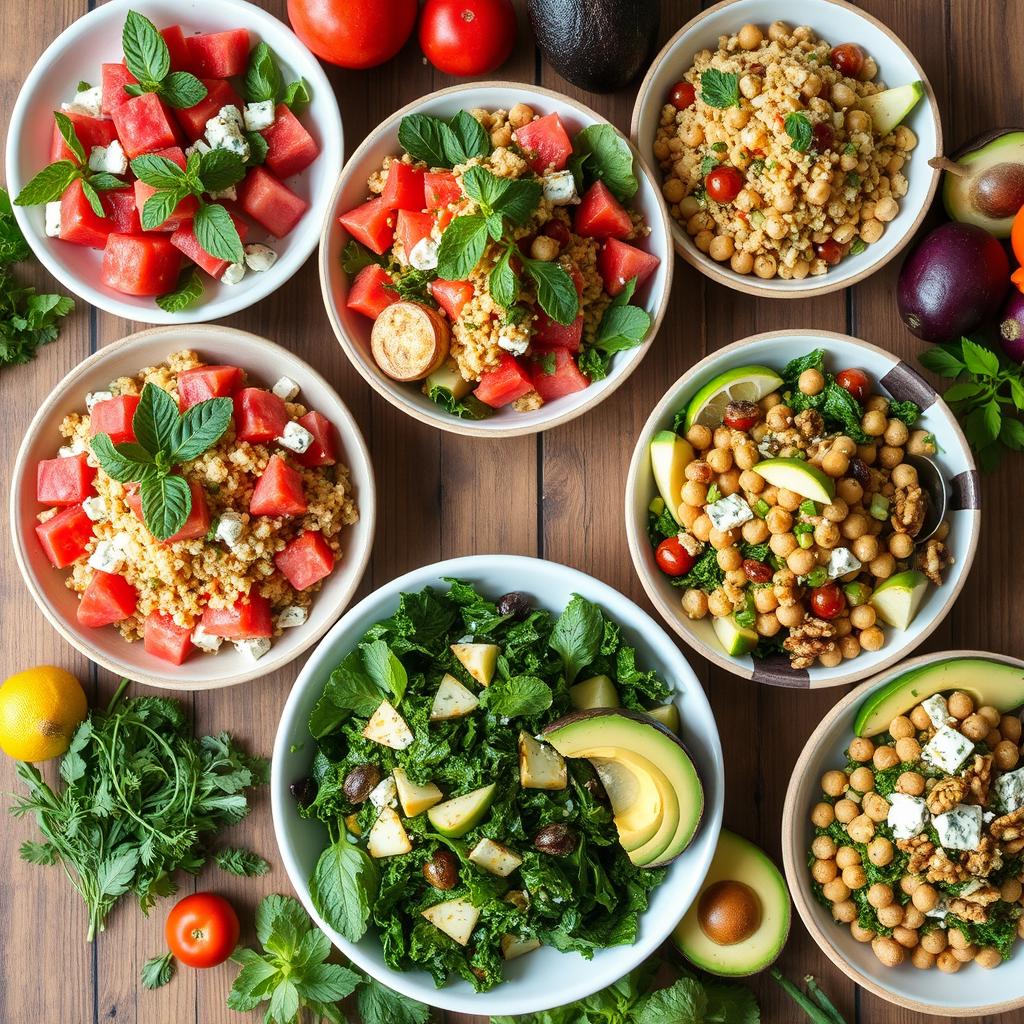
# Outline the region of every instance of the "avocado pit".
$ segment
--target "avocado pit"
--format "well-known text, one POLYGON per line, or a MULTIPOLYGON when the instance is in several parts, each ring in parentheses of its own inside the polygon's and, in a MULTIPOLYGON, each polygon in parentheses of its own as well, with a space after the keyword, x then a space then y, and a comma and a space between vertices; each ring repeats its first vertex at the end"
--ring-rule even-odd
POLYGON ((742 882, 729 879, 716 882, 707 888, 700 896, 697 914, 699 926, 708 939, 717 945, 730 946, 747 940, 756 932, 761 923, 762 913, 760 899, 751 887, 742 882))

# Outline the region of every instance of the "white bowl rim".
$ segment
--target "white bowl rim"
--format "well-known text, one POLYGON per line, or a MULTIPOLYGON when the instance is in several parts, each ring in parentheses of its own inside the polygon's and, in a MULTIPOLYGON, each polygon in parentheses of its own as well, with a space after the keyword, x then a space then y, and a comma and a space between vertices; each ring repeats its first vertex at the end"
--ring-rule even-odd
MULTIPOLYGON (((285 667, 316 643, 331 629, 360 584, 372 552, 376 523, 376 481, 367 445, 351 412, 326 379, 298 356, 274 342, 246 331, 221 325, 183 324, 179 326, 151 327, 126 336, 99 349, 69 371, 45 398, 29 424, 18 450, 12 471, 8 510, 14 553, 24 583, 36 604, 50 623, 65 640, 90 660, 117 675, 157 688, 190 691, 217 689, 252 681, 285 667), (56 397, 77 387, 80 379, 111 358, 126 354, 138 343, 165 336, 178 335, 184 330, 195 339, 195 347, 201 351, 204 336, 230 336, 238 342, 243 364, 245 348, 260 348, 302 363, 308 376, 337 400, 331 415, 346 452, 354 454, 365 470, 366 484, 359 494, 359 515, 365 526, 366 542, 356 554, 356 564, 351 580, 335 601, 336 608, 319 629, 313 629, 285 655, 268 654, 247 670, 207 680, 184 681, 169 674, 147 673, 134 668, 130 663, 110 658, 87 642, 80 633, 57 612, 34 582, 23 542, 18 498, 20 486, 25 483, 29 451, 33 437, 39 433, 52 410, 56 397)), ((349 469, 355 459, 348 454, 349 469)))
POLYGON ((331 196, 320 239, 319 270, 323 302, 338 342, 355 368, 371 387, 389 403, 420 422, 441 430, 465 436, 499 439, 540 433, 570 421, 590 411, 617 390, 634 371, 648 352, 660 329, 670 302, 674 268, 671 220, 657 178, 633 140, 593 109, 566 95, 538 85, 489 79, 446 87, 420 97, 399 109, 374 128, 348 158, 331 196), (650 225, 652 237, 659 228, 664 251, 665 284, 651 316, 652 324, 644 343, 635 350, 635 355, 610 374, 604 389, 572 411, 556 414, 534 425, 481 428, 472 421, 446 414, 441 410, 429 413, 406 397, 406 389, 414 385, 395 383, 391 388, 380 372, 371 367, 348 335, 337 312, 337 304, 331 290, 329 238, 342 192, 353 176, 361 172, 360 165, 368 150, 376 144, 380 136, 396 127, 402 118, 441 98, 488 89, 498 89, 555 100, 571 106, 591 122, 608 124, 629 144, 636 166, 648 182, 655 197, 660 223, 650 225))
MULTIPOLYGON (((798 913, 804 925, 827 958, 838 965, 851 980, 886 1001, 917 1012, 949 1017, 971 1017, 1003 1013, 1024 1006, 1024 982, 1020 997, 994 1004, 960 1007, 923 1003, 892 992, 846 961, 839 950, 829 939, 819 920, 824 911, 806 892, 808 873, 805 854, 800 859, 795 852, 798 812, 796 804, 801 783, 818 751, 838 722, 851 707, 859 703, 871 692, 914 668, 953 658, 981 658, 997 661, 1024 669, 1024 660, 988 651, 957 649, 920 655, 896 665, 890 665, 848 693, 829 710, 807 740, 792 771, 785 795, 781 827, 781 842, 785 875, 798 913)), ((908 963, 903 969, 912 970, 908 963)), ((807 811, 803 807, 800 817, 807 811)))
POLYGON ((110 0, 73 20, 42 52, 20 89, 11 112, 5 158, 7 179, 15 218, 36 259, 70 292, 104 312, 143 324, 174 326, 221 319, 253 306, 280 288, 303 267, 319 241, 318 208, 321 216, 329 211, 326 198, 331 182, 344 163, 344 129, 336 96, 320 62, 313 56, 285 22, 247 0, 203 0, 203 4, 238 12, 242 18, 273 27, 274 33, 281 33, 307 61, 300 70, 310 83, 315 105, 327 108, 316 120, 323 142, 318 159, 330 157, 336 150, 335 167, 328 169, 318 195, 311 195, 309 208, 302 218, 310 218, 306 239, 268 272, 254 278, 250 285, 243 284, 217 301, 218 308, 211 313, 210 304, 203 299, 193 308, 169 314, 152 302, 152 308, 123 301, 98 284, 85 281, 51 258, 28 215, 27 208, 13 205, 13 197, 25 183, 18 172, 18 146, 38 83, 67 48, 92 29, 98 16, 108 20, 139 6, 138 0, 110 0))
POLYGON ((677 919, 657 930, 658 938, 649 938, 629 946, 606 947, 602 952, 621 952, 623 966, 614 978, 596 973, 590 960, 581 975, 595 980, 559 989, 557 996, 521 1000, 492 1009, 482 1006, 488 996, 502 993, 502 985, 488 993, 471 993, 464 997, 444 987, 428 991, 412 980, 419 972, 397 972, 365 961, 359 945, 335 934, 312 905, 307 878, 297 862, 283 819, 285 801, 290 798, 284 767, 290 753, 287 727, 306 688, 316 683, 323 670, 316 664, 321 647, 325 649, 371 606, 383 600, 393 604, 402 592, 421 588, 446 577, 472 580, 489 567, 507 568, 512 564, 518 570, 538 564, 558 569, 573 586, 575 591, 603 605, 610 598, 627 606, 666 640, 672 658, 678 657, 677 684, 672 690, 674 698, 685 692, 686 700, 699 705, 703 716, 711 723, 712 731, 704 740, 711 756, 709 762, 698 767, 704 785, 705 803, 698 836, 710 828, 716 840, 695 870, 694 899, 713 859, 717 838, 723 826, 724 802, 724 759, 716 719, 700 680, 679 647, 648 612, 610 585, 575 568, 536 557, 494 553, 455 557, 418 567, 380 586, 346 611, 307 660, 293 686, 280 717, 271 758, 271 810, 278 851, 294 891, 315 923, 351 961, 398 992, 448 1011, 472 1014, 505 1013, 516 1015, 542 1011, 581 999, 603 988, 639 965, 667 939, 677 919), (712 801, 707 799, 710 778, 714 780, 712 801))
MULTIPOLYGON (((737 662, 724 653, 703 644, 692 632, 686 629, 677 610, 666 601, 645 569, 643 555, 649 544, 646 533, 634 529, 633 496, 643 459, 647 457, 647 443, 666 412, 677 407, 680 400, 674 397, 689 379, 709 368, 724 356, 730 356, 754 343, 803 339, 842 342, 864 349, 896 366, 901 365, 917 376, 916 371, 894 353, 857 337, 836 332, 810 329, 782 329, 748 336, 714 351, 689 368, 669 386, 644 423, 630 459, 624 494, 625 524, 628 545, 634 568, 649 599, 673 631, 698 653, 719 667, 742 679, 750 677, 737 662)), ((977 526, 969 535, 967 557, 961 562, 962 568, 930 624, 908 645, 897 647, 875 666, 876 673, 883 673, 922 644, 944 620, 964 587, 974 562, 980 534, 980 499, 979 495, 977 526)), ((860 682, 864 670, 858 671, 854 660, 842 663, 845 671, 827 670, 815 678, 810 688, 821 689, 860 682)), ((936 402, 946 414, 966 461, 966 472, 976 473, 976 466, 971 449, 958 422, 949 410, 941 396, 937 393, 936 402)))
MULTIPOLYGON (((937 190, 941 174, 939 169, 930 167, 931 177, 928 191, 916 218, 905 230, 903 238, 885 255, 880 254, 857 274, 845 277, 829 273, 823 275, 801 288, 780 289, 749 275, 740 277, 725 274, 716 262, 689 244, 685 231, 670 214, 669 223, 675 249, 685 261, 715 282, 735 290, 759 297, 798 299, 825 294, 850 287, 875 273, 897 256, 912 240, 929 212, 937 190)), ((728 7, 741 9, 743 0, 720 0, 716 4, 701 11, 675 32, 655 57, 638 90, 631 120, 630 137, 639 150, 641 144, 638 135, 640 117, 644 108, 652 102, 651 87, 659 67, 679 41, 708 17, 728 7)), ((931 83, 917 59, 903 41, 881 20, 846 0, 813 0, 818 3, 844 9, 858 16, 894 43, 914 67, 924 88, 924 99, 933 118, 938 156, 943 152, 943 137, 938 103, 931 83)))

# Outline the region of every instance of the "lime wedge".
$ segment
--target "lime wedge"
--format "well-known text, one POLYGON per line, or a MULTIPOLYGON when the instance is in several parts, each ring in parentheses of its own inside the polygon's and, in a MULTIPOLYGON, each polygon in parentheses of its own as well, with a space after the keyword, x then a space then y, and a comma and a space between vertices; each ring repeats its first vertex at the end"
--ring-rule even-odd
POLYGON ((759 401, 783 384, 783 379, 774 371, 761 365, 750 365, 726 371, 705 384, 690 401, 685 418, 685 429, 697 424, 713 428, 721 425, 727 404, 736 401, 759 401))

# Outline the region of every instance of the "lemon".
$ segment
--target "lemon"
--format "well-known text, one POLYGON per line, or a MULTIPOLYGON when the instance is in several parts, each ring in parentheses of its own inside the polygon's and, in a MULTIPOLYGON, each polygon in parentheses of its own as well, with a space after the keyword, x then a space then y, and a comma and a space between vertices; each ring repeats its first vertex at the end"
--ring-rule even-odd
POLYGON ((30 762, 43 761, 66 753, 76 729, 86 716, 88 709, 86 696, 78 680, 66 670, 52 666, 39 666, 10 676, 0 688, 0 747, 9 757, 30 762))

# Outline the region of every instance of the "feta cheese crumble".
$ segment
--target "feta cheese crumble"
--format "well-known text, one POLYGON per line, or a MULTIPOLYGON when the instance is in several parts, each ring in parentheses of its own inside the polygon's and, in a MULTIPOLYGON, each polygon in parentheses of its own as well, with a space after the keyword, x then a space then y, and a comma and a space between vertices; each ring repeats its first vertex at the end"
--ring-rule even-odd
POLYGON ((85 115, 98 118, 102 116, 102 86, 91 86, 85 89, 78 90, 70 103, 62 104, 62 108, 65 112, 85 115))
POLYGON ((439 242, 428 235, 416 243, 409 254, 409 265, 417 270, 424 271, 435 269, 438 264, 439 242))
POLYGON ((100 572, 113 573, 121 566, 124 560, 123 553, 113 540, 100 540, 87 560, 89 566, 100 572))
POLYGON ((286 425, 282 435, 275 439, 280 445, 298 454, 304 453, 313 441, 313 434, 300 424, 294 421, 290 421, 286 425))
POLYGON ((235 648, 241 653, 253 661, 257 661, 270 651, 271 645, 271 639, 264 637, 257 637, 237 640, 233 641, 235 648))
POLYGON ((198 648, 209 653, 216 653, 219 649, 222 643, 222 638, 207 632, 202 625, 197 625, 193 631, 191 637, 191 642, 198 648))
POLYGON ((893 792, 889 798, 890 808, 886 821, 897 839, 908 839, 921 834, 928 822, 929 814, 925 799, 897 792, 893 792))
POLYGON ((717 501, 707 506, 704 511, 712 521, 713 526, 721 532, 726 532, 754 518, 754 514, 747 502, 739 494, 732 494, 717 501))
POLYGON ((85 398, 85 404, 88 412, 91 414, 95 406, 101 402, 109 401, 113 399, 113 394, 109 391, 95 391, 87 394, 85 398))
POLYGON ((276 625, 281 628, 291 628, 303 625, 307 621, 308 615, 307 609, 301 606, 294 605, 283 608, 276 618, 276 625))
POLYGON ((61 228, 61 201, 46 202, 45 209, 45 232, 48 237, 59 237, 61 228))
POLYGON ((89 519, 94 522, 103 521, 109 518, 109 510, 107 500, 103 497, 96 494, 85 499, 82 503, 83 510, 89 519))
POLYGON ((118 175, 126 173, 128 166, 128 158, 120 142, 115 139, 106 146, 93 146, 89 154, 88 163, 90 170, 97 172, 102 172, 118 175))
POLYGON ((220 280, 223 284, 230 285, 234 285, 240 282, 244 277, 246 268, 244 262, 229 265, 222 273, 220 280))
POLYGON ((925 761, 943 770, 948 774, 955 774, 960 768, 974 749, 974 744, 958 731, 944 724, 937 731, 934 737, 927 743, 922 752, 922 756, 925 761))
POLYGON ((206 123, 206 137, 212 149, 223 149, 236 154, 244 161, 249 159, 250 153, 249 144, 244 135, 241 116, 236 107, 230 105, 221 108, 217 116, 209 119, 206 123))
POLYGON ((829 579, 835 579, 862 568, 862 563, 855 557, 850 549, 843 547, 837 547, 831 552, 827 569, 829 579))
POLYGON ((1024 806, 1024 767, 1015 771, 1003 774, 995 782, 995 792, 999 807, 1006 813, 1010 813, 1024 806))
POLYGON ((572 171, 566 170, 549 173, 542 178, 542 184, 543 196, 555 206, 569 205, 577 196, 575 181, 572 171))
POLYGON ((275 108, 272 100, 265 100, 246 104, 243 115, 245 130, 255 132, 270 127, 275 121, 275 108))
POLYGON ((248 269, 254 272, 264 272, 270 269, 278 258, 275 250, 265 244, 253 243, 244 246, 245 255, 244 260, 248 269))
POLYGON ((241 517, 237 512, 226 511, 221 514, 214 535, 216 540, 222 541, 229 549, 234 549, 240 541, 243 531, 243 523, 241 517))
POLYGON ((287 376, 283 376, 276 381, 272 388, 272 393, 283 401, 288 402, 293 400, 299 393, 299 385, 293 380, 287 376))

